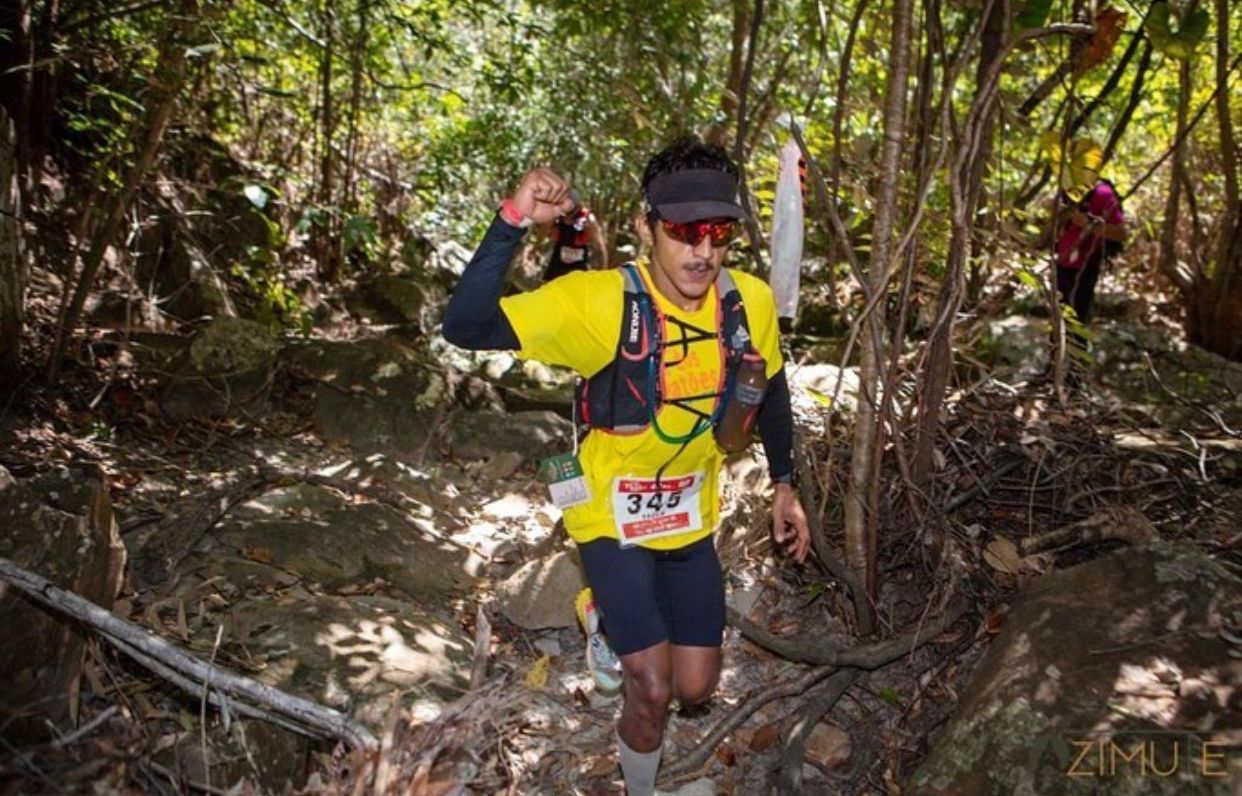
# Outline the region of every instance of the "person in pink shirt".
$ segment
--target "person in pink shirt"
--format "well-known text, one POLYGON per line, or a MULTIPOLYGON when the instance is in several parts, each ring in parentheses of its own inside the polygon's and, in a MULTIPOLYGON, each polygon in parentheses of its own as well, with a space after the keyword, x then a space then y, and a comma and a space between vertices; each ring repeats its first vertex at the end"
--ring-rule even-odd
MULTIPOLYGON (((1102 267, 1112 256, 1121 251, 1127 234, 1126 221, 1115 186, 1107 180, 1099 179, 1093 188, 1075 203, 1062 192, 1059 234, 1056 243, 1056 271, 1057 287, 1063 303, 1072 307, 1079 322, 1084 325, 1089 322, 1096 284, 1102 267)), ((1081 346, 1085 343, 1078 334, 1073 336, 1081 346)))

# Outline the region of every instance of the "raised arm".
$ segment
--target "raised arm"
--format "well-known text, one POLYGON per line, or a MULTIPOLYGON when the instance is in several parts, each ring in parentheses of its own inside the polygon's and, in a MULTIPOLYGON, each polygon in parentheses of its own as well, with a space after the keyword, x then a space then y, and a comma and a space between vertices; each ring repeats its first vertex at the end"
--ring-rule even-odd
POLYGON ((538 168, 525 174, 513 197, 505 201, 461 277, 445 310, 443 332, 446 341, 463 348, 477 350, 518 348, 520 344, 512 325, 499 305, 507 272, 528 226, 552 221, 571 204, 568 185, 550 169, 538 168))

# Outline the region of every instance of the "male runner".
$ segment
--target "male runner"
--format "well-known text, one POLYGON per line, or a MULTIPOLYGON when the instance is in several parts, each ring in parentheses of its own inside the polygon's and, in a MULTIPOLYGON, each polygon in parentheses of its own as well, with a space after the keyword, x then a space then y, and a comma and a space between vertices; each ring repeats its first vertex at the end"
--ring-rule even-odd
POLYGON ((779 342, 774 299, 766 283, 746 273, 723 268, 728 246, 744 214, 737 200, 738 171, 723 150, 690 137, 675 142, 649 160, 642 181, 644 211, 635 217, 635 230, 651 256, 614 270, 572 272, 528 293, 501 298, 507 268, 528 226, 553 220, 573 206, 569 185, 552 170, 539 167, 524 175, 512 197, 505 200, 454 292, 445 313, 444 335, 451 343, 470 349, 516 349, 519 355, 569 367, 587 380, 577 399, 580 416, 590 428, 578 452, 585 499, 565 509, 563 522, 579 548, 588 582, 624 671, 624 704, 617 731, 620 764, 629 796, 652 795, 670 701, 675 697, 683 706, 707 701, 719 679, 725 611, 722 575, 711 536, 718 519, 718 477, 724 455, 711 432, 731 394, 738 359, 762 357, 767 383, 757 421, 773 483, 773 539, 800 562, 811 545, 806 517, 791 482, 792 419, 779 342))

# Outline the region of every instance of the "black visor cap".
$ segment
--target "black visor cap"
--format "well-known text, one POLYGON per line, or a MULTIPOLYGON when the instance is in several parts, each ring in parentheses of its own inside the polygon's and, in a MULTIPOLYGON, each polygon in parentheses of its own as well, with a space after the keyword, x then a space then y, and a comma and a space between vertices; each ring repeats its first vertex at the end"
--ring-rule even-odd
POLYGON ((737 200, 737 180, 725 172, 713 169, 691 169, 660 175, 653 179, 647 190, 647 204, 660 218, 674 222, 690 222, 716 218, 744 219, 744 212, 737 200))

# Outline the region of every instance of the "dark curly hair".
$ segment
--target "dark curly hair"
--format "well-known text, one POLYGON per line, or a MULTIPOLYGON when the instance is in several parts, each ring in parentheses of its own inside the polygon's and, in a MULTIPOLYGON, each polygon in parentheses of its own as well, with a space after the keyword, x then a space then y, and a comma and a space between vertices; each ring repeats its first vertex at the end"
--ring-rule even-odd
POLYGON ((677 139, 650 158, 645 167, 642 179, 642 187, 644 199, 652 181, 661 175, 694 169, 712 169, 724 172, 736 180, 740 171, 722 147, 704 142, 696 136, 689 135, 677 139))

